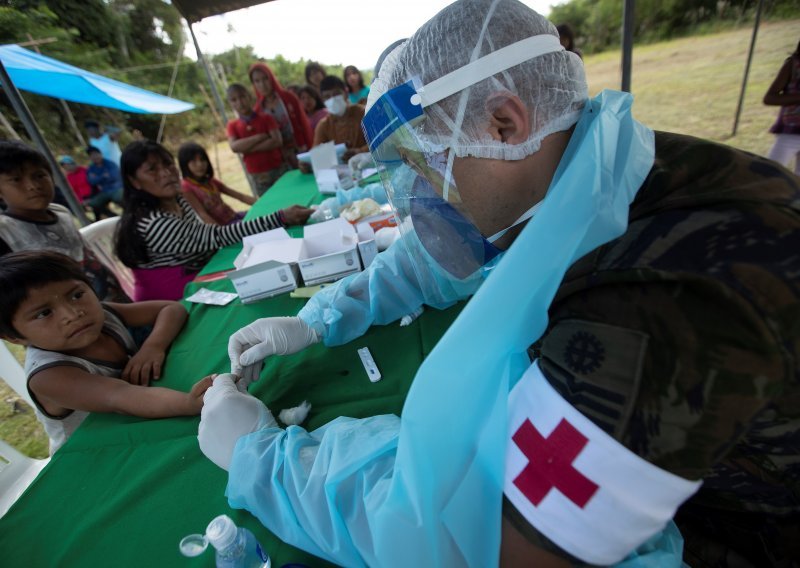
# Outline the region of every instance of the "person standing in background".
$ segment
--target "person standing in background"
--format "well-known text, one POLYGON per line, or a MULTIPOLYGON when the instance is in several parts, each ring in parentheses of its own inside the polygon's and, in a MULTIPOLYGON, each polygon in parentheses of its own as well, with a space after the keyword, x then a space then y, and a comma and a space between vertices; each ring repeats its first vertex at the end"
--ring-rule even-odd
POLYGON ((305 68, 305 73, 306 83, 319 91, 321 81, 327 73, 322 65, 314 61, 309 61, 305 68))
POLYGON ((278 124, 283 142, 282 154, 284 161, 290 169, 296 169, 298 165, 296 154, 307 151, 311 146, 313 139, 313 132, 305 112, 297 96, 283 88, 269 67, 261 62, 251 65, 249 75, 255 91, 257 99, 254 109, 259 115, 270 114, 278 124))
POLYGON ((567 51, 574 53, 582 59, 582 52, 575 47, 574 34, 572 27, 565 23, 557 26, 556 27, 557 32, 558 30, 560 43, 565 49, 567 51))
POLYGON ((322 119, 328 116, 328 111, 320 95, 319 91, 310 85, 302 87, 298 96, 308 117, 312 130, 315 131, 317 126, 322 119))
MULTIPOLYGON (((343 74, 345 83, 347 88, 349 101, 353 104, 366 104, 370 88, 365 85, 363 77, 357 67, 351 65, 344 68, 343 74)), ((321 86, 319 91, 322 92, 321 86)))
POLYGON ((763 104, 781 107, 776 121, 769 130, 776 135, 775 142, 768 154, 768 158, 789 167, 794 159, 794 173, 800 175, 800 41, 797 48, 784 62, 777 75, 763 98, 763 104))
POLYGON ((89 146, 99 149, 104 158, 110 160, 119 167, 120 162, 121 152, 118 142, 120 130, 116 128, 107 132, 103 128, 97 121, 91 120, 87 120, 84 124, 89 137, 89 146))

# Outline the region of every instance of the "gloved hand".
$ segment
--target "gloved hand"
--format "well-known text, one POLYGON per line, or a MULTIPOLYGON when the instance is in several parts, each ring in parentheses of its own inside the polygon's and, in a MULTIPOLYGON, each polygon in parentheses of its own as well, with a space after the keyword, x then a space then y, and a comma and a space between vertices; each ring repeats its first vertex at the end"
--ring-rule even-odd
POLYGON ((295 353, 315 343, 320 342, 320 338, 314 330, 298 317, 274 317, 259 319, 239 330, 229 338, 228 350, 231 366, 231 373, 241 376, 240 382, 245 381, 245 386, 258 379, 265 358, 272 355, 283 355, 295 353))
POLYGON ((369 168, 375 167, 374 160, 369 152, 362 153, 356 154, 349 158, 347 162, 348 166, 354 171, 360 171, 369 168))
POLYGON ((202 452, 214 463, 227 471, 229 468, 236 442, 242 436, 266 428, 278 425, 268 408, 255 397, 239 392, 234 382, 234 376, 230 374, 221 374, 215 378, 213 384, 205 393, 198 434, 199 445, 202 452))

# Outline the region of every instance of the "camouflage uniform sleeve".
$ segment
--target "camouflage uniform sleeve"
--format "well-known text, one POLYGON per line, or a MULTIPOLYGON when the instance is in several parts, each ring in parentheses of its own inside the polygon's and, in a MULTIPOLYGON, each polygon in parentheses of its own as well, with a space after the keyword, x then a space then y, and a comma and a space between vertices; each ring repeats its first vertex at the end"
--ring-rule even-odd
POLYGON ((545 338, 538 345, 543 373, 566 400, 636 454, 664 469, 688 479, 702 478, 743 438, 754 419, 782 393, 791 370, 781 343, 759 314, 739 296, 711 278, 680 279, 622 284, 590 289, 563 302, 545 338))

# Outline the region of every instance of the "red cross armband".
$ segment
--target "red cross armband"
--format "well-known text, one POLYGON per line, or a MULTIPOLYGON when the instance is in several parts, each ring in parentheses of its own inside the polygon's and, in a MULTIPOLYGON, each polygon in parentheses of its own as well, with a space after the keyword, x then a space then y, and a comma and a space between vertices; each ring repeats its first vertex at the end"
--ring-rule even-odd
POLYGON ((702 482, 686 480, 651 464, 620 444, 579 412, 553 389, 534 362, 510 392, 508 404, 509 425, 504 484, 504 494, 534 528, 571 555, 590 564, 609 565, 620 561, 647 539, 664 529, 682 503, 698 490, 702 482))

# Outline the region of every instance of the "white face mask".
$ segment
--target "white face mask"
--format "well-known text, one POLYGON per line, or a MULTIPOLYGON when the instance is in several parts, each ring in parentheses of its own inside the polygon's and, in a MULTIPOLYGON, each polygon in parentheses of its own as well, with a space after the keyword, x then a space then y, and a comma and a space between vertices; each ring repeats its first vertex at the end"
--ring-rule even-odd
POLYGON ((336 116, 341 116, 345 113, 347 106, 346 102, 343 95, 337 95, 328 99, 324 103, 326 107, 330 113, 336 116))

